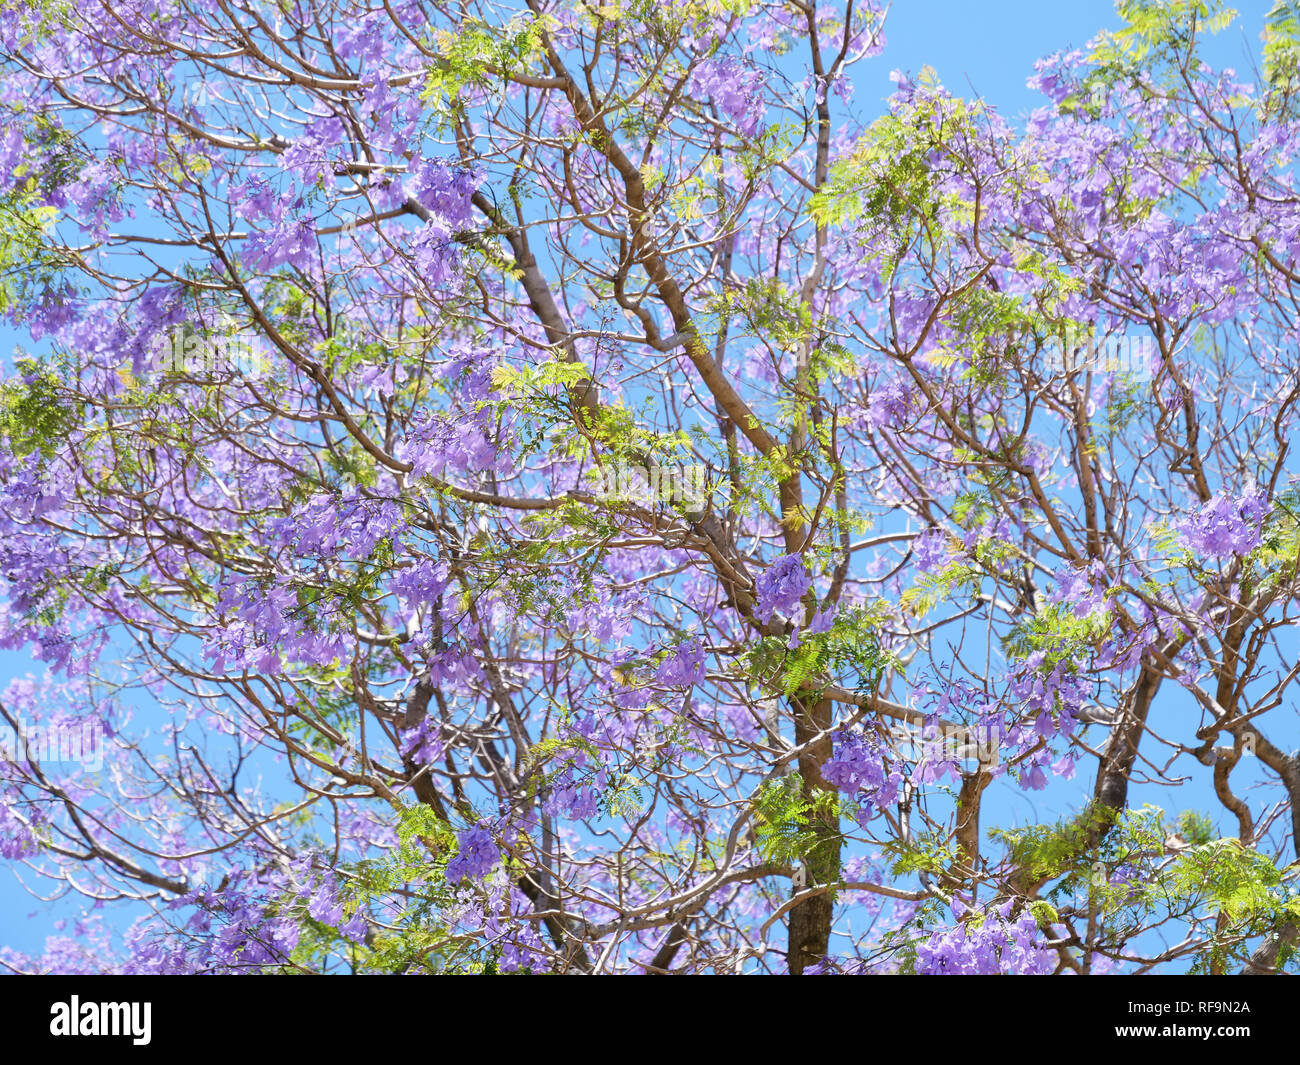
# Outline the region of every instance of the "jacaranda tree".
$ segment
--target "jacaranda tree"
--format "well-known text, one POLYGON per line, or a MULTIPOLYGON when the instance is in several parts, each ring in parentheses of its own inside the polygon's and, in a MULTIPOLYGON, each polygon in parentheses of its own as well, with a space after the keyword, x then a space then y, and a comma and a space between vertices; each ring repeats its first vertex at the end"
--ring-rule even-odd
POLYGON ((1279 3, 1248 78, 1207 64, 1202 41, 1232 19, 1209 0, 1120 0, 1118 30, 1037 64, 1042 106, 1016 123, 920 74, 900 75, 883 116, 860 86, 885 45, 883 11, 870 0, 523 0, 522 5, 404 0, 7 0, 0 15, 0 307, 20 345, 0 379, 0 646, 45 663, 0 699, 12 747, 0 768, 0 853, 38 896, 84 896, 87 915, 36 956, 0 952, 15 971, 236 972, 1274 972, 1289 966, 1300 934, 1297 713, 1300 490, 1294 480, 1300 353, 1300 18, 1279 3), (75 759, 34 738, 77 729, 98 743, 75 759))

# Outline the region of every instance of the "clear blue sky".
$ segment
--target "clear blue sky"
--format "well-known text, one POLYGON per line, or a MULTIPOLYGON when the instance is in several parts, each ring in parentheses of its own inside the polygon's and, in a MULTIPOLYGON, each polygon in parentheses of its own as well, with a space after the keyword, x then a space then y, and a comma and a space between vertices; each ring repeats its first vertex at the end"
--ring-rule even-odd
MULTIPOLYGON (((887 74, 895 68, 916 73, 926 65, 934 67, 949 90, 964 95, 979 94, 1008 117, 1041 105, 1042 98, 1025 87, 1025 79, 1032 74, 1035 59, 1068 46, 1082 47, 1098 30, 1120 26, 1111 0, 894 0, 886 24, 887 49, 874 63, 860 66, 857 92, 864 105, 867 91, 881 99, 893 90, 887 74)), ((1273 0, 1243 0, 1230 5, 1241 14, 1236 24, 1213 41, 1205 54, 1215 65, 1235 65, 1240 73, 1248 69, 1243 57, 1258 52, 1258 36, 1273 0)))
MULTIPOLYGON (((1067 47, 1082 47, 1098 30, 1119 25, 1110 0, 1071 0, 1054 3, 1038 0, 894 0, 886 26, 888 45, 882 55, 857 67, 855 104, 868 113, 879 108, 895 87, 888 76, 893 68, 916 73, 926 66, 933 67, 950 90, 961 95, 980 95, 1009 119, 1041 105, 1043 99, 1024 86, 1036 58, 1067 47)), ((6 870, 0 870, 0 944, 38 954, 57 917, 73 917, 80 907, 47 907, 28 896, 6 870)), ((1075 801, 1064 787, 1041 794, 1028 795, 1009 786, 986 800, 986 824, 1051 820, 1066 813, 1075 801)), ((1205 53, 1216 65, 1233 65, 1243 72, 1248 69, 1246 57, 1258 51, 1258 34, 1273 0, 1245 0, 1234 5, 1242 16, 1237 25, 1210 44, 1205 53)), ((0 690, 12 676, 43 671, 43 666, 13 654, 0 653, 0 690)), ((18 338, 10 330, 0 329, 0 351, 6 352, 18 338)), ((1163 797, 1174 808, 1197 801, 1191 794, 1163 797)), ((1073 781, 1080 793, 1091 786, 1091 779, 1073 781)))

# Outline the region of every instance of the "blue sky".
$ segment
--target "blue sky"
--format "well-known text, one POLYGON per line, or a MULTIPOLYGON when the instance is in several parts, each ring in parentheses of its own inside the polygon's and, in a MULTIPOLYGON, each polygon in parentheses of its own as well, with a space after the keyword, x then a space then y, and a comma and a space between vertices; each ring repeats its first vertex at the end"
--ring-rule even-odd
MULTIPOLYGON (((1099 30, 1119 25, 1110 0, 1078 0, 1049 4, 1039 0, 1003 0, 975 3, 970 0, 895 0, 886 27, 888 45, 883 55, 856 68, 855 104, 865 112, 883 110, 883 101, 895 88, 888 75, 893 68, 916 73, 926 66, 933 67, 950 90, 961 95, 980 95, 1010 119, 1040 105, 1042 99, 1024 86, 1036 58, 1070 46, 1081 47, 1099 30)), ((25 952, 39 952, 56 919, 75 915, 81 906, 47 906, 31 898, 6 869, 0 872, 0 943, 25 952)), ((985 825, 1039 822, 1063 816, 1091 787, 1091 777, 1078 777, 1071 786, 1056 787, 1039 794, 1027 794, 1007 784, 987 797, 985 825)), ((1246 68, 1246 56, 1258 49, 1258 34, 1273 0, 1250 0, 1235 5, 1243 18, 1208 47, 1206 55, 1215 63, 1246 68)), ((11 653, 0 653, 0 689, 13 676, 43 671, 43 666, 11 653)), ((1203 783, 1181 795, 1164 797, 1163 805, 1176 810, 1198 802, 1204 809, 1215 802, 1203 783)), ((0 350, 7 350, 18 339, 11 331, 0 329, 0 350)))
MULTIPOLYGON (((859 66, 854 101, 865 108, 894 91, 888 73, 896 68, 916 75, 926 65, 933 67, 946 87, 955 94, 982 97, 1010 120, 1043 105, 1042 97, 1024 85, 1036 59, 1058 50, 1084 46, 1100 29, 1115 29, 1121 25, 1111 0, 1070 0, 1067 4, 1012 0, 976 4, 961 0, 896 0, 886 23, 887 47, 877 61, 859 66)), ((1027 792, 1005 779, 994 783, 984 797, 981 821, 982 829, 1052 822, 1076 812, 1091 793, 1096 763, 1084 760, 1073 782, 1055 781, 1045 792, 1027 792)), ((1232 66, 1243 76, 1250 68, 1248 58, 1259 53, 1259 34, 1274 0, 1246 0, 1232 5, 1241 16, 1227 31, 1204 42, 1203 54, 1215 67, 1232 66)), ((1188 808, 1207 813, 1223 834, 1236 834, 1205 777, 1191 779, 1181 788, 1133 785, 1130 790, 1131 807, 1149 803, 1163 807, 1171 817, 1188 808)), ((1184 731, 1190 701, 1167 688, 1152 713, 1150 727, 1166 737, 1184 731)), ((1259 780, 1244 764, 1238 784, 1245 790, 1248 780, 1259 780)))
MULTIPOLYGON (((962 95, 980 95, 1009 118, 1040 105, 1042 98, 1024 86, 1036 58, 1070 46, 1081 47, 1099 30, 1119 28, 1120 23, 1111 0, 995 0, 977 3, 971 0, 894 0, 886 25, 887 48, 877 62, 860 66, 858 94, 884 98, 893 88, 887 76, 895 68, 916 73, 925 65, 933 66, 948 89, 962 95)), ((1205 53, 1212 63, 1236 65, 1239 72, 1246 70, 1242 57, 1258 51, 1258 35, 1274 0, 1243 0, 1231 5, 1241 15, 1232 28, 1212 40, 1205 53)))

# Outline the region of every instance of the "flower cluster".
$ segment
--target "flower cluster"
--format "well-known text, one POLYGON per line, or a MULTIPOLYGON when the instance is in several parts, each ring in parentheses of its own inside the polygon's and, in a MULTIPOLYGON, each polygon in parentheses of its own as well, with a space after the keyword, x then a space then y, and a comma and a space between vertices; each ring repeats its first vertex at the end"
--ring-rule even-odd
POLYGON ((699 638, 678 645, 672 649, 659 665, 654 676, 658 683, 670 686, 683 686, 701 683, 705 680, 705 655, 703 643, 699 638))
POLYGON ((1038 924, 1031 914, 1024 912, 1014 921, 1010 920, 1011 902, 997 909, 952 927, 935 930, 927 940, 917 946, 916 972, 921 975, 1045 975, 1054 972, 1057 960, 1055 953, 1043 945, 1038 924))
POLYGON ((448 470, 463 473, 476 473, 493 467, 498 459, 498 452, 486 433, 487 420, 479 415, 458 419, 439 412, 426 412, 412 424, 406 444, 401 453, 411 461, 417 476, 443 477, 448 470))
POLYGON ((947 534, 940 529, 929 529, 917 536, 912 545, 917 568, 926 573, 931 573, 942 570, 953 557, 947 534))
POLYGON ((1272 508, 1265 492, 1253 488, 1237 496, 1222 491, 1177 525, 1180 541, 1198 555, 1216 558, 1224 558, 1248 554, 1261 542, 1264 523, 1272 508))
POLYGON ((1104 609, 1106 604, 1105 586, 1106 570, 1103 563, 1095 561, 1085 567, 1079 568, 1064 567, 1055 574, 1057 588, 1048 598, 1051 603, 1064 603, 1070 605, 1075 616, 1082 618, 1104 609))
POLYGON ((756 586, 758 604, 754 615, 765 624, 774 614, 789 615, 799 604, 804 595, 812 585, 811 576, 807 573, 800 555, 790 554, 776 558, 770 566, 757 577, 756 586))
POLYGON ((501 857, 490 830, 486 823, 480 822, 458 834, 458 849, 446 866, 446 880, 454 885, 466 879, 480 879, 492 870, 501 857))
POLYGON ((856 731, 841 731, 832 736, 832 754, 822 766, 823 777, 837 789, 858 798, 861 816, 868 817, 883 807, 897 801, 903 779, 901 768, 896 759, 890 761, 876 736, 856 731))
POLYGON ((701 97, 711 99, 718 109, 747 137, 754 136, 765 113, 763 98, 763 79, 761 74, 733 57, 706 59, 696 67, 691 79, 691 91, 701 97))

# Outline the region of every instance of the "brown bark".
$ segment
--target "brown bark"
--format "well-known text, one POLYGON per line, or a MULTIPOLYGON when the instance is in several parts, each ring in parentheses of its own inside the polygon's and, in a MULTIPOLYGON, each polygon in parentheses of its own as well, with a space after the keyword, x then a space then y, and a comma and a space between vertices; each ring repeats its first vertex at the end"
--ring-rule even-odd
MULTIPOLYGON (((788 926, 788 966, 790 974, 797 975, 827 955, 834 904, 834 892, 823 892, 796 904, 790 912, 788 926)), ((834 882, 840 879, 842 838, 837 814, 833 811, 815 813, 809 826, 818 839, 805 859, 806 887, 812 887, 834 882)), ((821 766, 831 753, 831 742, 828 735, 811 744, 799 759, 799 768, 805 796, 812 799, 818 791, 833 791, 822 776, 821 766)), ((823 699, 806 708, 795 699, 795 743, 801 746, 829 728, 832 721, 834 704, 831 700, 823 699)))

